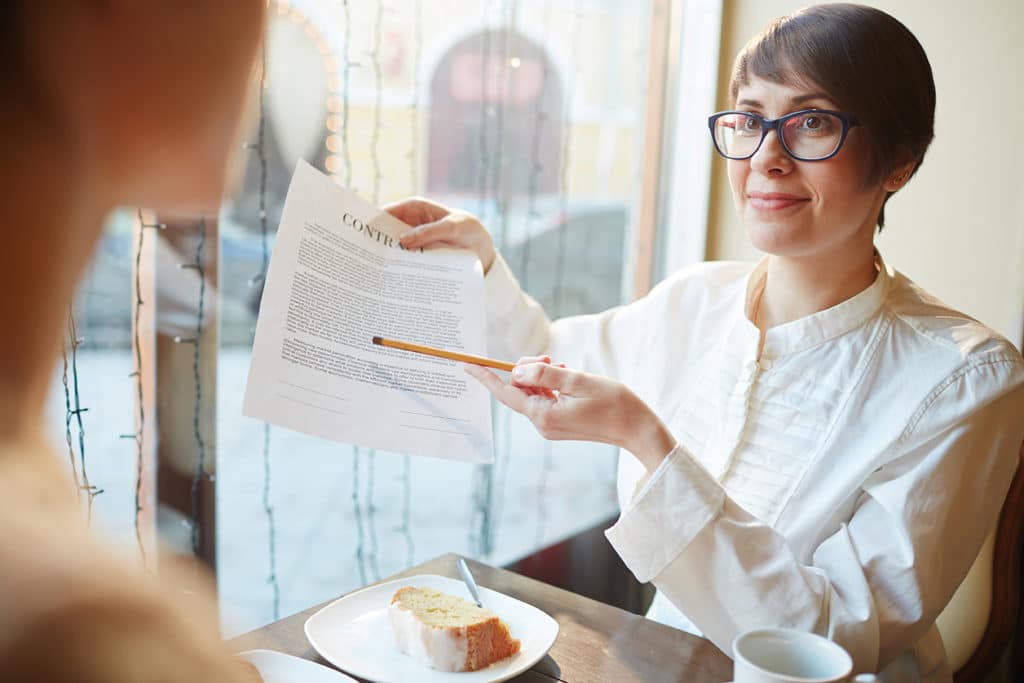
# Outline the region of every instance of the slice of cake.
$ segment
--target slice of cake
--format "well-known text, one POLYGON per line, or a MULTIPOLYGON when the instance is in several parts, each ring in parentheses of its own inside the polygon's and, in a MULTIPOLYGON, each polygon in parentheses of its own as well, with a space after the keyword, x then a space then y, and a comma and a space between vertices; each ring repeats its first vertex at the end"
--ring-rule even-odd
POLYGON ((404 653, 432 668, 450 672, 474 671, 515 654, 520 650, 520 641, 512 638, 508 626, 492 612, 466 600, 430 588, 404 587, 395 592, 389 607, 389 616, 397 646, 404 653))

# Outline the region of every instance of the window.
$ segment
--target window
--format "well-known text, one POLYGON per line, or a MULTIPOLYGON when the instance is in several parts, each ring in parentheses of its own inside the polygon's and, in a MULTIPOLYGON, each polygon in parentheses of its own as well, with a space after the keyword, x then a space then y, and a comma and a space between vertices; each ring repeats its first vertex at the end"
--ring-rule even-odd
POLYGON ((53 423, 63 437, 71 419, 71 454, 81 470, 76 418, 82 417, 89 481, 104 490, 94 501, 97 521, 155 558, 148 536, 157 524, 162 539, 214 561, 228 635, 294 612, 447 551, 504 565, 614 515, 616 452, 591 443, 545 443, 525 420, 495 406, 496 463, 480 466, 359 449, 268 426, 240 415, 262 280, 291 173, 300 156, 379 205, 418 193, 480 215, 523 285, 554 317, 606 309, 632 296, 637 261, 650 257, 639 245, 637 227, 659 195, 638 191, 645 182, 668 182, 648 169, 661 169, 670 127, 662 128, 665 65, 676 46, 667 27, 670 0, 631 4, 610 0, 534 0, 530 2, 392 0, 387 4, 333 0, 273 1, 264 68, 254 80, 247 149, 239 152, 238 188, 217 217, 180 219, 123 210, 114 215, 72 316, 86 343, 73 349, 84 413, 67 406, 60 376, 53 391, 53 423), (141 515, 136 537, 136 492, 141 515))

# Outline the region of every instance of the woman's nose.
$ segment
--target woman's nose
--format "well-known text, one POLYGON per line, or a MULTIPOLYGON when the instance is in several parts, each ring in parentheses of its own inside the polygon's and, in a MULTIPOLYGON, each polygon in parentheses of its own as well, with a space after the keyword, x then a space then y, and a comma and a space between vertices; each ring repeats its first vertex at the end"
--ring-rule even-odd
POLYGON ((770 130, 763 140, 759 148, 750 161, 752 169, 764 174, 773 174, 788 173, 792 168, 793 160, 783 147, 777 130, 770 130))

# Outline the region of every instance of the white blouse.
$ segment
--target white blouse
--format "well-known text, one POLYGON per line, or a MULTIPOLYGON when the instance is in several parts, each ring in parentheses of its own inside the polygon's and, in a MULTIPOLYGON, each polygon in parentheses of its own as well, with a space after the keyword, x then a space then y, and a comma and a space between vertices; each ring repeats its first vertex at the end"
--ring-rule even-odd
POLYGON ((766 626, 794 627, 828 636, 850 651, 857 671, 884 671, 888 680, 950 681, 951 675, 934 621, 966 574, 997 517, 1013 475, 1024 434, 1024 359, 1010 343, 974 320, 947 307, 881 262, 874 284, 837 306, 767 330, 759 357, 760 332, 748 318, 752 299, 763 282, 763 265, 727 262, 699 264, 667 278, 641 300, 598 314, 549 321, 538 304, 523 293, 500 255, 486 277, 489 354, 510 358, 545 353, 576 368, 622 380, 664 420, 679 444, 648 478, 636 458, 624 453, 619 464, 620 519, 605 534, 637 579, 659 589, 648 617, 704 635, 729 654, 732 639, 744 630, 766 626))

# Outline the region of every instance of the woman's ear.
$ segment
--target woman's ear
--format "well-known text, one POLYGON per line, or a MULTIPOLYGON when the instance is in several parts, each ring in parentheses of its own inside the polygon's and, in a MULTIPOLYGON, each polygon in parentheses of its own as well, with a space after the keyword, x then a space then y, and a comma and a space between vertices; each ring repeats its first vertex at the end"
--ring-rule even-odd
POLYGON ((917 160, 912 160, 896 166, 888 175, 883 185, 884 189, 888 192, 895 192, 902 188, 909 180, 914 171, 917 164, 917 160))

